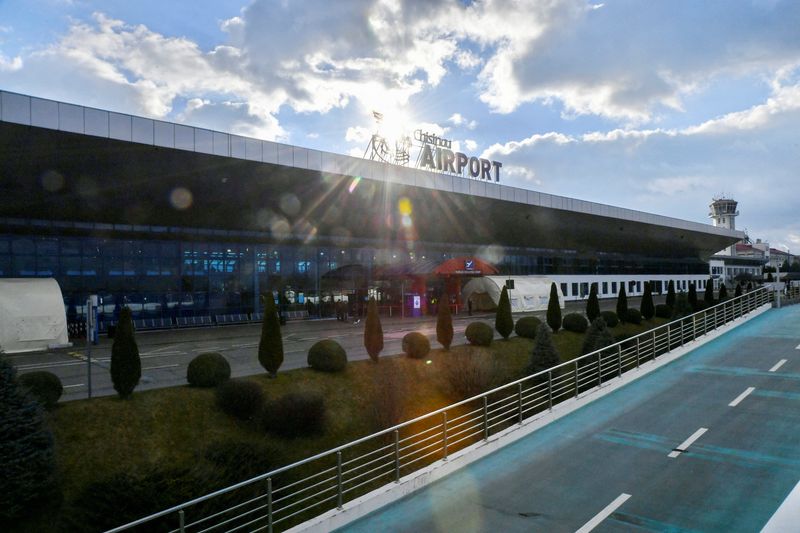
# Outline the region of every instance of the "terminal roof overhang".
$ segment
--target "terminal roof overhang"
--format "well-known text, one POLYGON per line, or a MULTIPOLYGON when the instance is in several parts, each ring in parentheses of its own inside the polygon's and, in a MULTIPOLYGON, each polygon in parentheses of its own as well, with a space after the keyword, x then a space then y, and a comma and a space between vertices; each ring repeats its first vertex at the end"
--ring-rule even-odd
POLYGON ((625 253, 667 258, 707 257, 744 237, 741 232, 579 200, 296 147, 13 94, 0 91, 0 217, 252 231, 269 242, 290 239, 344 245, 364 239, 377 239, 393 245, 412 241, 570 250, 580 253, 625 253), (178 210, 170 201, 171 193, 180 188, 191 191, 192 206, 178 210), (401 198, 408 198, 411 206, 410 226, 404 225, 397 206, 401 198))

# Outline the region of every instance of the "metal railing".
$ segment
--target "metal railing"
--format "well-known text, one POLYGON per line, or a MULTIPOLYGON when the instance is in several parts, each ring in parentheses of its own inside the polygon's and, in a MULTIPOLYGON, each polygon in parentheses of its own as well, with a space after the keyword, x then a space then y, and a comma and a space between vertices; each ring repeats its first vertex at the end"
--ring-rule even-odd
POLYGON ((765 289, 758 289, 601 349, 387 429, 119 527, 109 533, 139 529, 177 532, 240 531, 264 531, 283 530, 334 508, 341 508, 346 502, 384 485, 400 482, 401 478, 437 461, 446 461, 449 455, 486 440, 496 434, 550 410, 561 401, 578 397, 650 361, 772 301, 773 294, 765 289))

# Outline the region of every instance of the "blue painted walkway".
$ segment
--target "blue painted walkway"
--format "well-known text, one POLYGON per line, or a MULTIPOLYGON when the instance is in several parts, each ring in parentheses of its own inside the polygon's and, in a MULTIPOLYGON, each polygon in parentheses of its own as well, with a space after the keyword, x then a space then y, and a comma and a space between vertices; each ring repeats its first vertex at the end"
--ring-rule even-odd
POLYGON ((593 531, 758 532, 800 479, 800 348, 800 306, 770 311, 684 357, 396 503, 378 511, 340 530, 350 532, 402 531, 415 532, 491 532, 576 531, 623 493, 629 497, 593 531), (668 455, 702 427, 708 429, 675 458, 668 455), (732 408, 729 404, 751 387, 755 389, 732 408), (769 371, 785 358, 777 370, 769 371))

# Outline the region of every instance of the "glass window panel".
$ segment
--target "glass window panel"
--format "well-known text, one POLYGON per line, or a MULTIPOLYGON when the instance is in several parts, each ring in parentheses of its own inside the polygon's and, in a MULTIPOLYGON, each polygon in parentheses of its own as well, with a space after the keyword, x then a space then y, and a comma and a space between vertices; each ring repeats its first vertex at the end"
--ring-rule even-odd
POLYGON ((33 241, 29 239, 18 238, 13 240, 12 247, 13 254, 17 255, 34 254, 35 252, 35 246, 33 241))
POLYGON ((18 276, 36 276, 36 257, 32 255, 13 255, 13 266, 14 274, 18 276))
POLYGON ((0 254, 6 254, 10 253, 10 243, 8 239, 0 238, 0 254))
POLYGON ((11 276, 11 256, 0 256, 0 276, 11 276))
POLYGON ((50 257, 58 257, 58 241, 55 239, 43 239, 36 242, 37 250, 37 255, 41 257, 43 256, 50 257))
POLYGON ((59 260, 57 255, 52 256, 47 256, 43 257, 41 256, 37 258, 37 275, 42 276, 55 276, 59 275, 59 260))

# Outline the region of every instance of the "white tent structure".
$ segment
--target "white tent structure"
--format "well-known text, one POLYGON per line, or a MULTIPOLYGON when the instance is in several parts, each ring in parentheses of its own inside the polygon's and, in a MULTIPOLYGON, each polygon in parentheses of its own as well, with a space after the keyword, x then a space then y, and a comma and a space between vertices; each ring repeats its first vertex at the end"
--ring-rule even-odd
POLYGON ((0 280, 0 352, 11 353, 44 350, 50 347, 68 345, 68 334, 66 317, 61 290, 55 279, 49 278, 31 278, 27 279, 5 278, 0 280))
MULTIPOLYGON (((462 289, 462 301, 472 303, 472 309, 478 311, 485 311, 497 309, 502 288, 508 279, 513 279, 515 288, 508 291, 512 312, 526 312, 546 310, 548 306, 551 286, 553 281, 549 278, 541 276, 485 276, 470 280, 462 289)), ((556 284, 560 307, 564 309, 564 297, 558 284, 556 284)))

